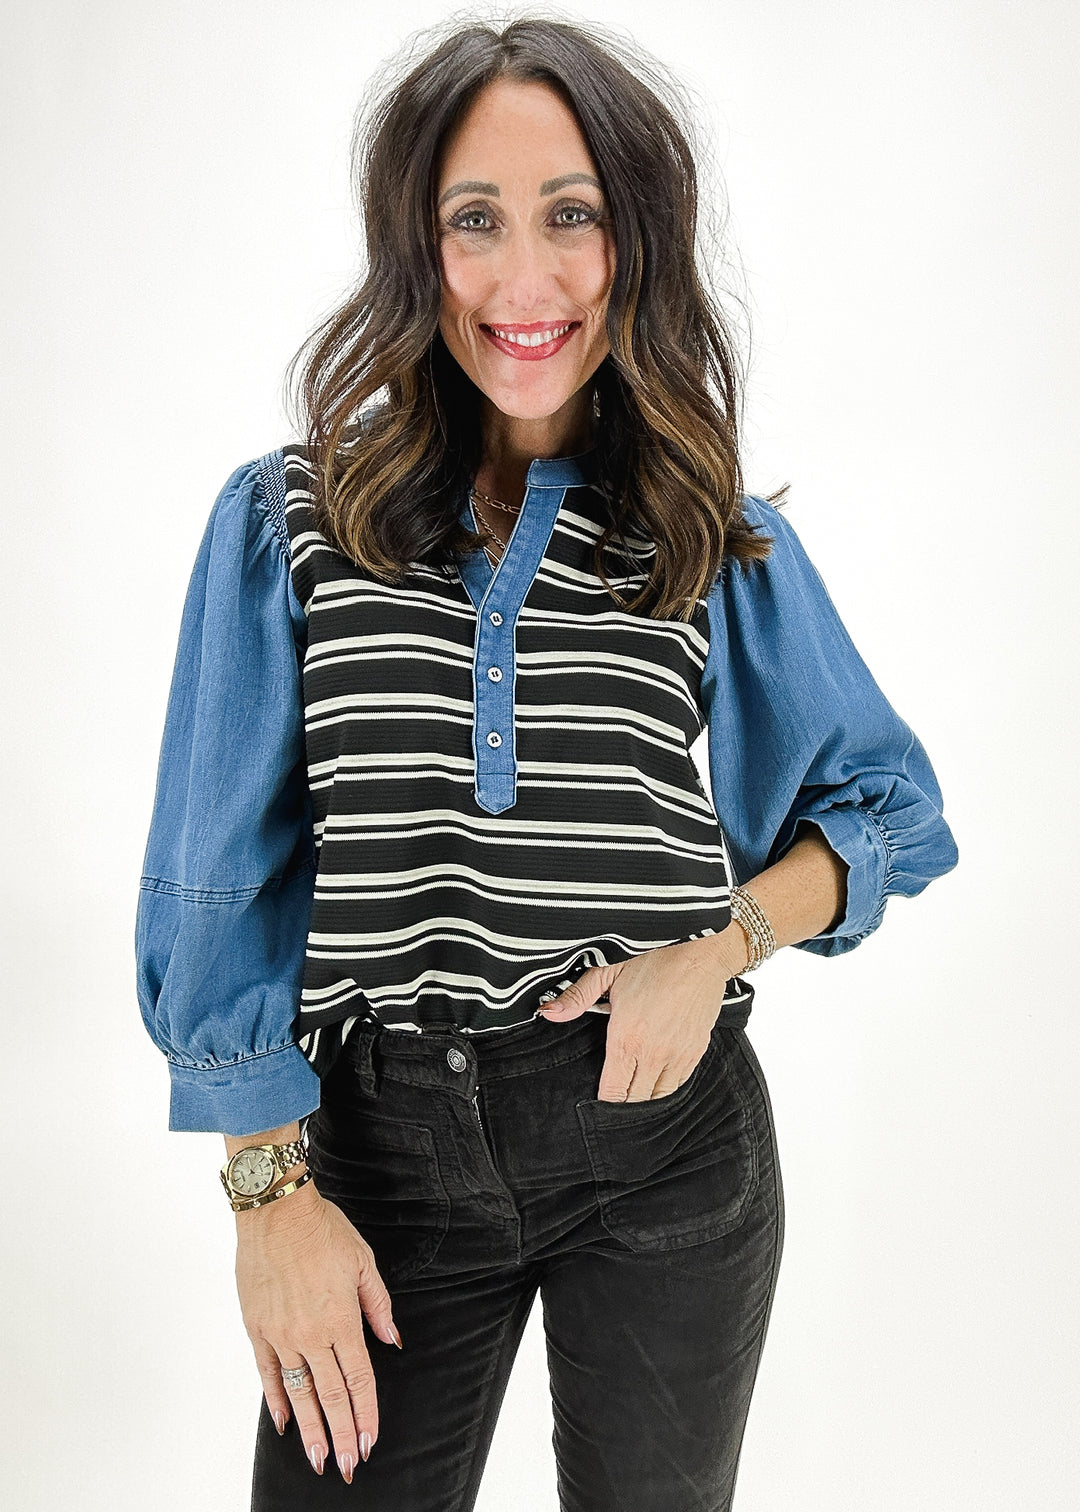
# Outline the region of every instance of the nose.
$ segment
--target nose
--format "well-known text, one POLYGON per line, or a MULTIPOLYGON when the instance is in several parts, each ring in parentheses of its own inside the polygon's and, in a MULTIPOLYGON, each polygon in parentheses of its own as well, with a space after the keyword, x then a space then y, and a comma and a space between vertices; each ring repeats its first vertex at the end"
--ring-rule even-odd
POLYGON ((498 251, 495 271, 500 292, 506 306, 515 310, 522 320, 529 320, 529 310, 543 311, 559 281, 560 258, 558 250, 540 234, 531 230, 518 230, 508 237, 498 251))

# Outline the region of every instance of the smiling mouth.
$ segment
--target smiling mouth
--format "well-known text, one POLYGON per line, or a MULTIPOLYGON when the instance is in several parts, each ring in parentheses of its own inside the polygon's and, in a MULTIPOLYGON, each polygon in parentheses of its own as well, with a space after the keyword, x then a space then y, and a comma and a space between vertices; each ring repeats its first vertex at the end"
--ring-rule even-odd
POLYGON ((491 343, 501 351, 516 358, 535 359, 546 358, 562 348, 580 326, 581 321, 572 321, 532 331, 516 331, 481 323, 480 328, 491 343))

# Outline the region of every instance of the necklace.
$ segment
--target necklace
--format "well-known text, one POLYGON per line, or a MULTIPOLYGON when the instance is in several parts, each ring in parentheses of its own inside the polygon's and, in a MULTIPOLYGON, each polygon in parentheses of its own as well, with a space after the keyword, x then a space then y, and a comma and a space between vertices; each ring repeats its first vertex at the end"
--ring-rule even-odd
MULTIPOLYGON (((482 516, 478 518, 484 534, 494 540, 500 548, 499 554, 493 554, 490 546, 485 542, 484 549, 493 565, 497 564, 502 550, 506 549, 507 543, 482 516)), ((520 506, 510 506, 474 488, 469 491, 471 499, 502 510, 516 517, 520 512, 520 506)))

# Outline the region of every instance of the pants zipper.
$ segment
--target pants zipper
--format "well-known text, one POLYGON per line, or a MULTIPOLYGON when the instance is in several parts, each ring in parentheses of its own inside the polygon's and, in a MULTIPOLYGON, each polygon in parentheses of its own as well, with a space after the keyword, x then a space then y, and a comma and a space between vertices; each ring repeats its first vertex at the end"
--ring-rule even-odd
POLYGON ((487 1154, 489 1163, 494 1174, 501 1180, 501 1176, 498 1170, 493 1149, 485 1127, 479 1106, 479 1083, 478 1083, 472 1100, 472 1104, 476 1119, 487 1154))

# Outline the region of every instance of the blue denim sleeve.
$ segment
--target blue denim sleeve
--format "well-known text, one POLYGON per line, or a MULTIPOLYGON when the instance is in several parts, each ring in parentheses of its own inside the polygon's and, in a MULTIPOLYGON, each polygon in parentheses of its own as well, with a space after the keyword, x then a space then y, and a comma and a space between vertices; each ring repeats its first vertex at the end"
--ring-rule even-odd
POLYGON ((942 811, 942 793, 924 747, 885 697, 853 643, 817 571, 790 522, 763 498, 744 496, 745 518, 775 539, 769 558, 746 571, 729 558, 707 598, 711 640, 702 685, 713 799, 738 881, 744 882, 781 859, 794 841, 800 820, 812 822, 847 865, 845 910, 838 926, 799 943, 799 948, 827 957, 853 949, 880 925, 889 894, 913 896, 958 863, 958 849, 942 811))
POLYGON ((169 1129, 246 1135, 300 1120, 320 1103, 320 1080, 294 1039, 292 1025, 299 998, 314 885, 315 853, 305 759, 301 673, 306 619, 293 594, 283 540, 266 503, 258 462, 239 466, 226 481, 211 511, 188 586, 168 702, 136 917, 137 992, 144 1025, 167 1059, 171 1086, 169 1129))

